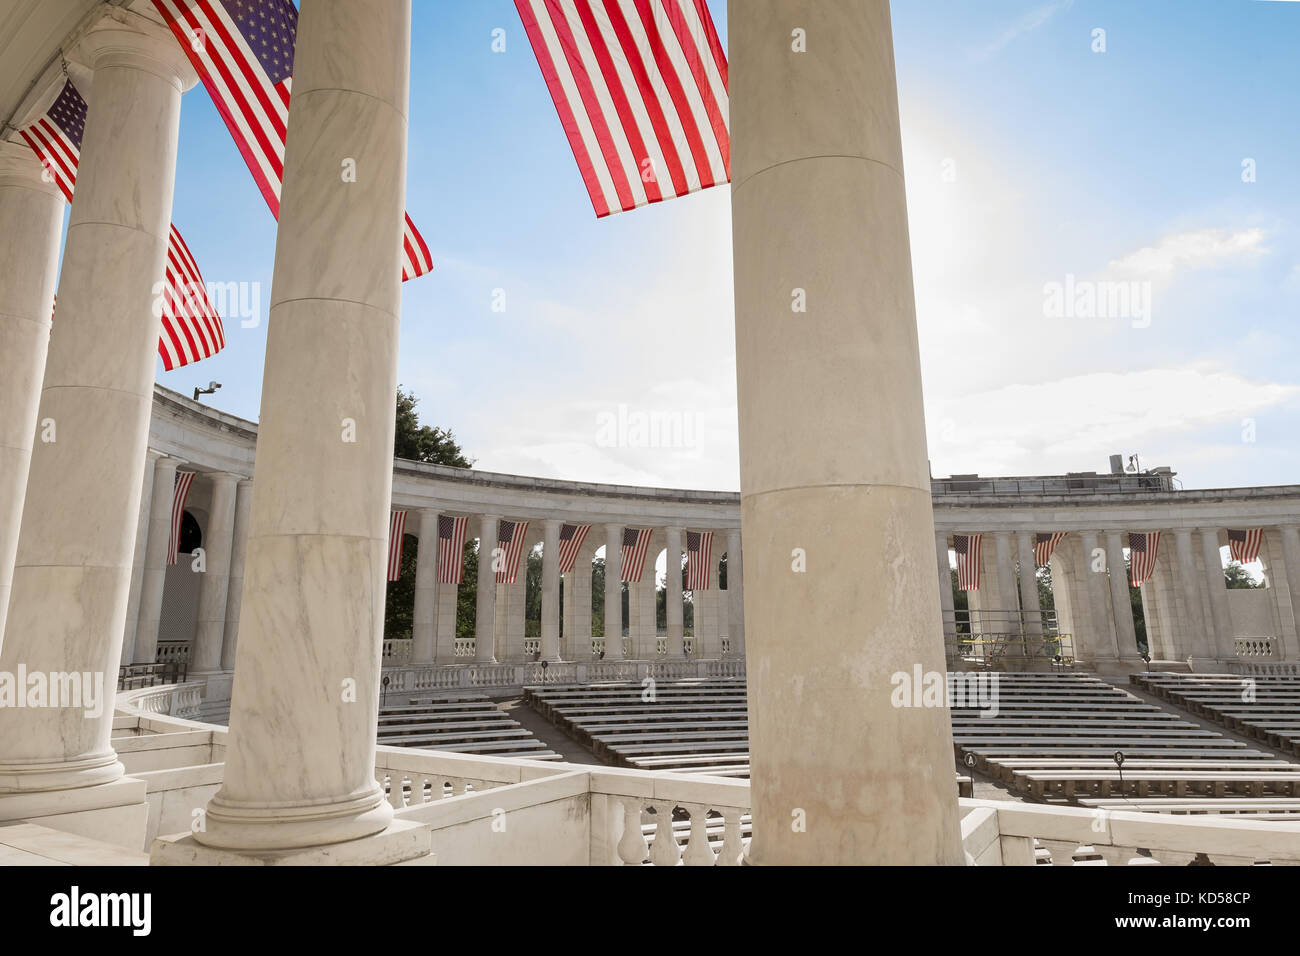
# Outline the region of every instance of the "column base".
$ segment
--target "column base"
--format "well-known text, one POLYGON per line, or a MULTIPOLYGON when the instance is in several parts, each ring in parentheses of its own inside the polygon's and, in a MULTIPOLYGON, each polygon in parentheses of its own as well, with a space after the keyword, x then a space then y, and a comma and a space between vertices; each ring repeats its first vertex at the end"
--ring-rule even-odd
POLYGON ((74 760, 45 761, 33 763, 0 764, 0 794, 46 793, 54 791, 85 789, 107 784, 121 778, 125 773, 124 765, 118 760, 116 752, 110 747, 106 750, 74 760))
POLYGON ((109 783, 65 789, 0 793, 0 823, 27 821, 49 828, 138 851, 145 845, 148 819, 147 786, 145 780, 123 776, 109 783))
POLYGON ((390 827, 394 811, 377 783, 363 793, 317 804, 242 804, 229 801, 220 790, 207 804, 204 830, 197 834, 197 842, 212 849, 247 854, 256 854, 325 847, 371 837, 390 827))
POLYGON ((196 841, 192 832, 156 838, 150 849, 150 866, 280 866, 361 865, 381 866, 396 865, 435 865, 436 859, 431 849, 431 830, 427 825, 409 821, 394 821, 378 833, 345 842, 278 850, 233 850, 206 846, 196 841))

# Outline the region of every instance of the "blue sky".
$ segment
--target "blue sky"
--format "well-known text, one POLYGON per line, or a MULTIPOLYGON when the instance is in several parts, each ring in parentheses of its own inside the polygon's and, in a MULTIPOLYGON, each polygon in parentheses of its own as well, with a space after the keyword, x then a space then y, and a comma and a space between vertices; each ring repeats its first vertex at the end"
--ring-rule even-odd
MULTIPOLYGON (((1037 474, 1105 468, 1112 451, 1175 467, 1187 488, 1300 482, 1300 353, 1293 330, 1300 307, 1300 3, 1249 0, 895 1, 893 15, 932 473, 1037 474), (1147 318, 1064 318, 1045 314, 1045 286, 1075 282, 1125 282, 1151 293, 1147 318), (1241 180, 1246 159, 1254 160, 1255 182, 1241 180), (1097 28, 1105 30, 1105 52, 1093 52, 1097 28)), ((407 207, 431 246, 436 272, 404 285, 400 381, 419 395, 423 420, 451 428, 480 468, 543 476, 721 489, 738 488, 729 203, 727 187, 597 221, 512 3, 507 0, 414 0, 407 207), (601 440, 601 428, 620 408, 688 422, 679 447, 642 448, 601 440), (506 52, 491 52, 492 30, 506 30, 506 52), (490 308, 497 289, 505 291, 505 312, 490 308)), ((174 213, 208 281, 261 283, 261 317, 253 329, 228 319, 226 351, 196 366, 159 374, 159 382, 186 393, 213 378, 224 384, 210 403, 253 420, 258 414, 275 235, 274 222, 203 88, 184 96, 174 213)), ((727 5, 709 0, 725 45, 727 5)))

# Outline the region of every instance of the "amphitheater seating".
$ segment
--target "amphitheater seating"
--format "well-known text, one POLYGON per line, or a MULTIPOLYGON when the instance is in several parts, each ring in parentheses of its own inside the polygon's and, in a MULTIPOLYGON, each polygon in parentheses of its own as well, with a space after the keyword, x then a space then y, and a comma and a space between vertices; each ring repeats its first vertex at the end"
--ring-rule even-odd
POLYGON ((1300 756, 1300 676, 1253 677, 1232 675, 1140 673, 1132 676, 1132 684, 1244 736, 1255 737, 1282 751, 1300 756))
POLYGON ((384 745, 541 760, 560 760, 560 756, 549 749, 516 721, 510 718, 489 699, 480 694, 422 700, 413 697, 402 704, 394 704, 382 707, 379 714, 378 743, 384 745))

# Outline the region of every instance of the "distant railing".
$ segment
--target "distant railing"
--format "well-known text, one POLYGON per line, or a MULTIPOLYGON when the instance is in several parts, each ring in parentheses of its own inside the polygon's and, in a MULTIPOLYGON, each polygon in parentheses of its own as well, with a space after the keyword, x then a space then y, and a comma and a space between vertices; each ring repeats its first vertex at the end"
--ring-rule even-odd
POLYGON ((454 648, 454 656, 458 658, 474 658, 476 651, 476 640, 473 638, 456 638, 454 648))
POLYGON ((180 683, 186 681, 188 665, 185 660, 174 660, 162 663, 121 665, 119 669, 117 685, 118 690, 126 690, 180 683))
POLYGON ((1021 477, 981 477, 977 475, 959 476, 931 480, 932 495, 1016 495, 1099 494, 1134 494, 1168 492, 1181 490, 1173 472, 1117 475, 1092 473, 1078 473, 1059 476, 1021 477))
MULTIPOLYGON (((148 714, 187 718, 197 717, 200 713, 201 695, 205 681, 168 683, 155 689, 137 689, 128 693, 119 693, 115 702, 115 708, 148 714)), ((119 691, 125 690, 119 686, 119 691)))
POLYGON ((1274 637, 1235 637, 1234 642, 1234 649, 1237 658, 1273 658, 1275 654, 1275 648, 1274 637))
POLYGON ((397 638, 389 639, 385 638, 383 642, 383 660, 385 664, 401 664, 411 661, 413 641, 409 638, 397 638))
POLYGON ((641 681, 648 677, 656 679, 744 679, 745 673, 745 658, 730 658, 718 660, 581 661, 407 665, 384 667, 380 687, 387 703, 393 703, 392 695, 460 689, 515 688, 536 684, 573 683, 620 680, 641 681))
POLYGON ((1029 612, 982 609, 943 612, 944 637, 947 660, 950 667, 959 664, 991 665, 1002 660, 1040 661, 1071 666, 1075 659, 1072 635, 1059 633, 1055 610, 1029 612))
POLYGON ((160 642, 157 646, 155 656, 155 663, 171 663, 175 662, 188 663, 190 655, 190 642, 172 641, 174 642, 160 642))

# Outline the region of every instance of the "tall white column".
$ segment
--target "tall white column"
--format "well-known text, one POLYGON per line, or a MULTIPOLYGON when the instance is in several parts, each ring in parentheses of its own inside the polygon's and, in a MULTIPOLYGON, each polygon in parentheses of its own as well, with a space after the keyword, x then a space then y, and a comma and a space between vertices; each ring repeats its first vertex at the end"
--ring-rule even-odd
POLYGON ((135 662, 136 641, 145 567, 146 551, 149 534, 156 463, 162 454, 151 449, 146 454, 145 468, 141 488, 141 496, 132 563, 132 575, 120 662, 124 665, 135 662))
POLYGON ((242 479, 237 484, 225 627, 221 665, 223 672, 233 672, 235 668, 244 575, 251 508, 252 480, 242 479))
POLYGON ((1037 567, 1033 544, 1034 534, 1021 531, 1016 534, 1019 569, 1019 585, 1025 635, 1037 644, 1043 636, 1042 614, 1036 573, 1037 567))
POLYGON ((233 550, 236 495, 238 476, 226 473, 210 474, 211 492, 207 532, 204 537, 204 570, 201 576, 195 636, 191 649, 189 670, 198 676, 221 671, 228 599, 230 566, 233 550))
POLYGON ((180 460, 164 456, 154 463, 154 477, 139 600, 139 618, 135 635, 134 663, 149 664, 155 662, 167 567, 167 556, 175 491, 176 473, 180 460))
POLYGON ((994 539, 997 570, 998 600, 1001 606, 995 626, 1005 633, 1018 637, 1020 630, 1020 618, 1016 576, 1012 558, 1011 539, 1011 532, 994 532, 994 539))
POLYGON ((1228 605, 1225 580, 1219 542, 1219 528, 1200 528, 1199 533, 1202 545, 1202 557, 1204 568, 1204 578, 1211 611, 1211 620, 1213 639, 1211 645, 1214 649, 1213 656, 1220 660, 1235 660, 1234 638, 1228 605))
POLYGON ((667 637, 667 658, 672 659, 685 659, 683 620, 682 568, 681 561, 682 529, 670 527, 665 530, 666 564, 666 586, 665 590, 667 637))
POLYGON ((1130 594, 1129 579, 1122 548, 1123 540, 1120 531, 1106 531, 1105 538, 1111 606, 1115 629, 1118 655, 1121 660, 1133 661, 1139 659, 1136 641, 1136 633, 1130 594))
POLYGON ((1177 529, 1174 533, 1177 564, 1177 575, 1183 607, 1182 616, 1187 632, 1181 639, 1184 653, 1195 661, 1206 662, 1215 658, 1214 647, 1213 620, 1206 620, 1202 607, 1199 581, 1203 580, 1197 565, 1190 529, 1177 529))
POLYGON ((750 862, 768 864, 958 864, 962 862, 948 710, 892 706, 895 672, 945 671, 938 597, 933 585, 935 536, 929 483, 896 87, 888 0, 731 0, 729 22, 737 375, 745 570, 753 822, 750 862), (791 33, 799 29, 807 52, 792 51, 791 33))
POLYGON ((621 524, 606 524, 605 590, 605 660, 623 660, 622 619, 621 549, 624 528, 621 524))
POLYGON ((1079 534, 1083 560, 1082 568, 1089 611, 1089 617, 1094 636, 1089 642, 1093 647, 1096 660, 1116 660, 1119 656, 1113 618, 1111 614, 1107 597, 1108 582, 1105 567, 1099 568, 1097 557, 1099 542, 1098 532, 1086 531, 1079 534))
MULTIPOLYGON (((181 92, 195 79, 182 49, 167 29, 125 9, 109 7, 71 54, 94 70, 94 93, 82 139, 78 180, 64 251, 57 322, 49 345, 38 416, 57 427, 57 440, 33 446, 0 671, 79 672, 103 675, 109 688, 120 661, 152 401, 159 319, 153 312, 154 285, 163 274, 171 208, 181 92)), ((104 784, 124 774, 110 741, 114 710, 109 706, 95 719, 63 708, 6 708, 0 715, 0 791, 62 789, 104 784)))
POLYGON ((948 533, 936 531, 935 538, 936 561, 941 615, 944 641, 956 641, 955 605, 948 551, 948 533))
POLYGON ((559 597, 560 593, 559 556, 559 537, 561 521, 554 519, 546 519, 543 524, 543 560, 540 635, 541 659, 549 661, 558 661, 560 657, 559 597))
MULTIPOLYGON (((1282 550, 1282 555, 1291 601, 1291 609, 1295 633, 1300 634, 1300 528, 1295 525, 1283 525, 1279 527, 1282 550)), ((1294 647, 1287 647, 1283 659, 1295 660, 1300 650, 1294 647)))
POLYGON ((431 664, 435 657, 435 610, 436 604, 438 544, 438 513, 431 509, 420 509, 419 516, 417 561, 414 593, 412 664, 431 664))
POLYGON ((744 588, 742 542, 740 530, 733 530, 728 533, 727 555, 728 565, 728 631, 730 656, 741 657, 745 656, 744 597, 744 588))
POLYGON ((303 1, 298 27, 267 344, 239 650, 222 787, 207 805, 206 829, 193 838, 208 847, 258 852, 332 844, 374 835, 388 827, 393 812, 374 776, 392 468, 405 174, 410 19, 410 0, 303 1), (341 178, 340 167, 349 159, 355 180, 341 178))
POLYGON ((0 344, 0 459, 0 644, 3 638, 33 442, 38 434, 37 415, 48 346, 64 206, 62 195, 27 145, 0 141, 0 344))
POLYGON ((497 546, 499 517, 494 515, 482 515, 480 519, 476 601, 475 636, 475 661, 481 663, 489 663, 495 660, 496 596, 497 590, 493 568, 493 553, 497 546))

